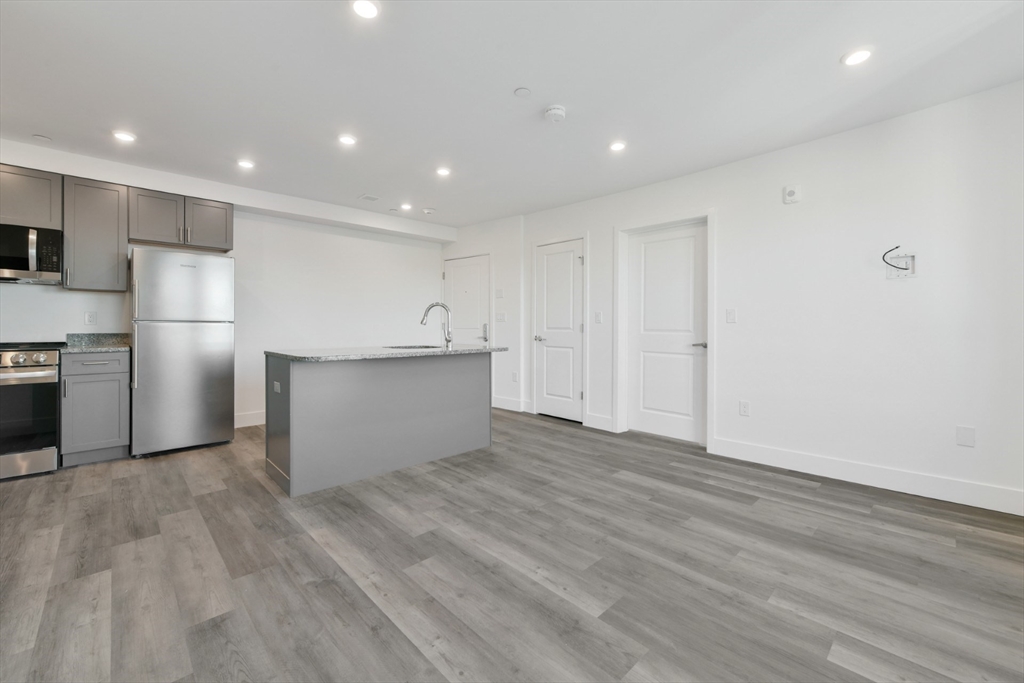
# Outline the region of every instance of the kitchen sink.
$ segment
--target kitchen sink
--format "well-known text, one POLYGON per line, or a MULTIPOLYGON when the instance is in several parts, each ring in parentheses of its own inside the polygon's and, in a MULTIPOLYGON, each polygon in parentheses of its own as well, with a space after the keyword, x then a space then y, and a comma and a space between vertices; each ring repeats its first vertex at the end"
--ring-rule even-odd
POLYGON ((402 345, 398 346, 386 346, 383 348, 396 349, 438 349, 442 348, 441 346, 427 345, 402 345))

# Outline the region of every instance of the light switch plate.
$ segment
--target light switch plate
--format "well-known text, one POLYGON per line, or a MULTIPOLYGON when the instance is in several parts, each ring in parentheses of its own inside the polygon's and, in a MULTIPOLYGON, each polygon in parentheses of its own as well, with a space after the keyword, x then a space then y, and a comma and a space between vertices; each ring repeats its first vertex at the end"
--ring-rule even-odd
POLYGON ((726 309, 726 323, 736 323, 737 321, 736 309, 726 309))
POLYGON ((506 313, 504 312, 500 312, 496 313, 496 322, 506 322, 506 313))
POLYGON ((598 311, 596 312, 595 313, 595 323, 599 324, 603 324, 603 312, 599 311, 598 311))
POLYGON ((975 446, 975 428, 966 426, 956 426, 956 440, 958 445, 974 448, 975 446))
POLYGON ((273 389, 275 393, 281 393, 281 387, 280 382, 274 380, 273 385, 273 389))
POLYGON ((500 289, 495 289, 495 299, 499 299, 503 298, 503 290, 499 288, 500 289))

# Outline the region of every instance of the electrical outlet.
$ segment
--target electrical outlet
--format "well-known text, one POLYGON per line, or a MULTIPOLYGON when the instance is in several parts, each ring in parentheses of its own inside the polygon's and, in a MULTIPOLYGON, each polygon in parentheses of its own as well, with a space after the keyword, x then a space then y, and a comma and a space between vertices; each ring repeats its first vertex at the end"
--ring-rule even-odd
POLYGON ((280 382, 274 380, 273 385, 273 389, 275 393, 281 393, 281 387, 280 382))
POLYGON ((496 313, 496 322, 506 322, 506 313, 504 312, 500 312, 496 313))
POLYGON ((512 373, 512 380, 514 383, 518 383, 519 379, 519 373, 515 371, 513 372, 512 373))
POLYGON ((737 321, 736 309, 726 309, 726 323, 736 323, 737 321))
POLYGON ((739 414, 742 416, 750 416, 750 402, 742 399, 739 403, 739 414))
POLYGON ((595 323, 600 324, 604 323, 603 322, 603 312, 599 311, 598 311, 596 312, 595 313, 595 323))
POLYGON ((975 427, 960 426, 956 426, 956 439, 957 445, 975 448, 975 427))
POLYGON ((89 311, 85 313, 85 318, 84 325, 98 325, 98 313, 94 311, 89 311))

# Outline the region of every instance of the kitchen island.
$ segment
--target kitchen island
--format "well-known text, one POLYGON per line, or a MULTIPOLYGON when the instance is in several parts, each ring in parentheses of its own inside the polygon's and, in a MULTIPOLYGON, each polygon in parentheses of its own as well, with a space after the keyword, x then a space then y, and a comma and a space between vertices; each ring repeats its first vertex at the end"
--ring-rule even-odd
POLYGON ((378 347, 266 351, 266 472, 286 493, 293 497, 457 454, 490 446, 491 354, 508 348, 456 344, 451 347, 378 347))

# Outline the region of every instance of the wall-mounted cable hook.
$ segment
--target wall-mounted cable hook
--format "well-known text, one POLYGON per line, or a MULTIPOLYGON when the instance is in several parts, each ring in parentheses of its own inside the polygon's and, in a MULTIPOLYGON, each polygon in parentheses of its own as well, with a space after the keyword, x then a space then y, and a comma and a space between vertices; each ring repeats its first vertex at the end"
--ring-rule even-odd
POLYGON ((885 264, 893 268, 906 271, 910 269, 909 266, 900 266, 890 262, 885 257, 892 252, 900 248, 900 245, 897 246, 887 251, 882 255, 882 259, 885 264))

